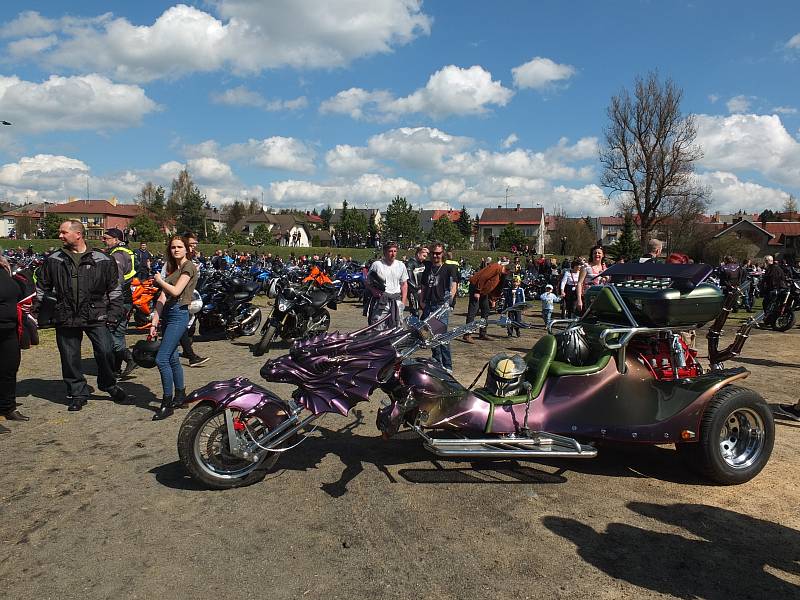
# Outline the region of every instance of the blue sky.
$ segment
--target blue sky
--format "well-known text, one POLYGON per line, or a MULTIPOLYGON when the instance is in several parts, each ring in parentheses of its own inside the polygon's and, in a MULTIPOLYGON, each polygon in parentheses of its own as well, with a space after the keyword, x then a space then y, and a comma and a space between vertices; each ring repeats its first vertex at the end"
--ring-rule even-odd
POLYGON ((800 2, 607 0, 470 2, 398 0, 218 0, 205 2, 6 2, 0 31, 0 117, 14 124, 0 128, 0 197, 13 201, 62 200, 72 196, 99 198, 114 196, 129 202, 147 180, 166 186, 184 166, 215 205, 255 197, 272 207, 321 208, 348 200, 351 205, 383 207, 398 193, 419 207, 479 209, 508 202, 581 215, 613 214, 617 208, 605 203, 597 158, 611 96, 654 68, 684 89, 683 112, 694 114, 704 157, 697 167, 699 181, 712 190, 711 211, 780 209, 789 193, 800 197, 800 2))

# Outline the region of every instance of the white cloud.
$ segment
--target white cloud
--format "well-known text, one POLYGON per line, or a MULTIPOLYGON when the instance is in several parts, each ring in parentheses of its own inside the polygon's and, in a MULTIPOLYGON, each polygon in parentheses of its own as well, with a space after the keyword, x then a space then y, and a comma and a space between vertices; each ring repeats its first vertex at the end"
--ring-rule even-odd
POLYGON ((274 136, 261 140, 249 139, 246 143, 232 144, 222 149, 221 155, 229 159, 242 159, 260 167, 301 172, 314 172, 314 162, 315 154, 314 150, 299 140, 293 138, 278 136, 274 136))
POLYGON ((389 52, 430 31, 431 19, 422 12, 420 0, 341 0, 332 10, 329 5, 313 0, 272 0, 267 11, 260 0, 218 0, 211 5, 218 11, 218 17, 193 7, 181 4, 168 8, 150 25, 136 25, 124 18, 113 18, 110 14, 88 19, 72 18, 48 19, 31 10, 23 13, 0 30, 5 37, 24 38, 52 33, 59 34, 58 44, 42 48, 30 57, 52 66, 111 74, 116 78, 141 82, 195 72, 208 72, 230 67, 236 73, 251 73, 277 67, 324 68, 343 66, 360 57, 389 52))
POLYGON ((128 127, 139 124, 144 116, 158 108, 155 102, 147 97, 143 89, 135 85, 117 84, 100 75, 91 74, 82 76, 66 77, 52 76, 41 84, 22 80, 15 76, 9 77, 0 76, 0 112, 6 120, 13 122, 16 128, 33 132, 90 129, 110 129, 128 127))
POLYGON ((215 158, 209 157, 200 157, 202 158, 190 159, 187 163, 187 168, 194 179, 200 184, 221 183, 231 182, 235 180, 231 167, 215 158))
POLYGON ((786 47, 790 49, 799 49, 800 47, 800 33, 796 34, 786 43, 786 47))
POLYGON ((58 156, 46 154, 39 154, 32 157, 22 157, 18 162, 6 164, 0 167, 0 185, 21 189, 27 188, 37 190, 49 188, 60 184, 64 181, 78 176, 84 177, 89 171, 89 167, 82 161, 64 156, 58 156))
POLYGON ((751 99, 743 95, 738 95, 728 100, 726 104, 727 108, 730 113, 743 113, 747 112, 750 108, 751 104, 751 99))
POLYGON ((366 149, 347 145, 338 145, 333 149, 328 151, 325 156, 326 163, 330 171, 335 173, 344 174, 360 173, 378 170, 378 165, 375 160, 366 156, 366 149))
POLYGON ((292 100, 269 100, 259 93, 249 89, 243 85, 228 89, 220 93, 212 93, 211 98, 214 103, 231 106, 246 106, 258 108, 268 111, 295 110, 305 108, 308 104, 307 97, 301 96, 292 100))
POLYGON ((448 201, 458 197, 466 191, 466 185, 464 179, 453 179, 445 178, 434 183, 428 187, 428 194, 431 200, 448 201))
POLYGON ((519 66, 512 68, 512 74, 515 87, 522 89, 529 88, 541 90, 551 87, 555 84, 564 82, 573 76, 576 72, 575 67, 567 64, 560 64, 555 62, 548 58, 542 57, 534 57, 532 60, 519 66))
POLYGON ((422 127, 402 128, 390 130, 372 137, 368 140, 367 147, 370 154, 375 157, 394 162, 404 167, 435 171, 444 169, 444 158, 464 150, 472 146, 474 142, 469 138, 450 135, 436 128, 422 127))
POLYGON ((320 104, 320 112, 324 114, 331 113, 348 115, 354 119, 375 118, 367 116, 385 111, 385 106, 393 99, 388 91, 374 91, 370 92, 360 88, 351 88, 340 92, 320 104))
POLYGON ((351 207, 367 205, 381 208, 386 207, 394 196, 399 195, 405 197, 412 203, 416 202, 422 193, 421 189, 415 182, 402 178, 388 178, 375 174, 365 174, 354 180, 342 182, 325 183, 291 180, 274 182, 269 186, 268 199, 275 205, 296 207, 306 209, 328 205, 341 206, 342 200, 347 199, 351 207))
POLYGON ((800 186, 800 143, 786 131, 778 115, 735 114, 726 117, 702 115, 696 116, 698 132, 697 142, 705 154, 699 165, 709 169, 734 172, 744 170, 758 171, 771 181, 796 187, 800 186))
POLYGON ((717 102, 719 100, 720 96, 716 94, 709 94, 708 96, 708 100, 713 104, 717 102))
POLYGON ((518 141, 518 137, 515 133, 511 133, 509 136, 502 141, 501 146, 505 149, 507 149, 514 145, 518 141))
POLYGON ((26 38, 17 40, 8 44, 7 49, 9 56, 20 59, 24 59, 30 55, 42 52, 50 48, 56 44, 58 38, 54 35, 47 35, 49 36, 26 38))
POLYGON ((435 118, 442 118, 453 115, 480 115, 486 113, 491 106, 505 106, 515 92, 502 86, 501 82, 492 80, 491 73, 477 65, 464 69, 451 64, 432 74, 425 86, 405 97, 395 98, 385 90, 366 91, 360 88, 352 88, 343 91, 322 103, 320 108, 321 112, 347 114, 356 119, 365 119, 384 120, 396 118, 402 115, 419 113, 429 115, 435 118))
POLYGON ((710 212, 719 212, 725 214, 730 214, 742 210, 749 213, 759 212, 765 209, 780 210, 787 197, 787 193, 780 189, 766 187, 752 182, 742 181, 733 173, 721 171, 715 171, 698 174, 700 183, 712 189, 710 212))
POLYGON ((772 108, 772 112, 780 114, 795 114, 798 112, 798 108, 784 106, 779 106, 772 108))

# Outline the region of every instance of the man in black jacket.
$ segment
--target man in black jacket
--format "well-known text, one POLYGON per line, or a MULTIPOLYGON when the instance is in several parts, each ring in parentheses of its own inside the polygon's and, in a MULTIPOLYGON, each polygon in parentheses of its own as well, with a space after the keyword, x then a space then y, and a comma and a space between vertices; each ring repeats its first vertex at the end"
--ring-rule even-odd
POLYGON ((84 239, 85 229, 79 220, 67 220, 60 225, 59 237, 65 246, 45 259, 37 280, 37 299, 35 311, 38 315, 42 300, 55 297, 53 313, 57 342, 70 411, 79 411, 87 402, 89 390, 81 368, 81 344, 84 332, 91 341, 98 372, 97 379, 99 389, 108 392, 116 402, 125 402, 131 399, 117 384, 113 368, 114 364, 110 328, 114 328, 123 317, 123 298, 117 265, 113 258, 98 250, 89 249, 84 239))

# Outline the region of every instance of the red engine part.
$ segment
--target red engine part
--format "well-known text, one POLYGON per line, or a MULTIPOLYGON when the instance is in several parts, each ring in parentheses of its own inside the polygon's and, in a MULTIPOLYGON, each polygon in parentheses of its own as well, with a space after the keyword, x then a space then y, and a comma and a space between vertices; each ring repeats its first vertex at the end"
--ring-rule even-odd
MULTIPOLYGON (((649 369, 654 378, 661 380, 670 380, 676 378, 672 365, 671 339, 664 337, 656 337, 632 341, 629 346, 629 350, 643 364, 649 369)), ((690 378, 698 376, 701 372, 697 357, 697 350, 690 349, 682 337, 678 338, 685 357, 685 367, 677 367, 677 378, 690 378)))

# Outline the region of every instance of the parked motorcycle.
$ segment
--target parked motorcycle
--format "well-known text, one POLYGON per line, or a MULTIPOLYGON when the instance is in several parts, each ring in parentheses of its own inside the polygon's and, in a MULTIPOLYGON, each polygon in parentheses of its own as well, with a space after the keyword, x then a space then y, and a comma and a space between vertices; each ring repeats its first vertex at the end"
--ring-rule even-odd
POLYGON ((251 303, 261 287, 259 283, 245 281, 238 277, 221 275, 210 277, 199 290, 204 305, 197 316, 200 335, 216 335, 223 331, 230 340, 240 336, 249 336, 254 334, 258 329, 261 323, 261 313, 260 308, 251 303))
POLYGON ((363 266, 357 263, 349 263, 341 268, 337 273, 334 279, 334 283, 338 289, 337 301, 342 302, 347 298, 360 300, 363 296, 364 290, 364 281, 363 266))
MULTIPOLYGON (((422 322, 412 316, 396 328, 378 332, 376 324, 352 333, 319 335, 295 342, 287 354, 266 362, 260 373, 266 381, 296 385, 290 400, 284 400, 268 389, 243 378, 212 382, 188 395, 187 401, 196 403, 180 427, 177 444, 180 460, 192 477, 213 488, 230 488, 259 482, 282 455, 302 442, 304 429, 325 413, 345 414, 379 388, 388 396, 388 404, 379 410, 376 426, 387 437, 405 426, 422 438, 425 449, 440 457, 529 459, 552 458, 590 458, 596 455, 595 441, 675 445, 691 466, 718 484, 738 484, 754 478, 768 462, 774 442, 774 424, 769 407, 758 394, 737 385, 748 373, 743 366, 725 370, 721 360, 738 352, 747 332, 741 329, 733 346, 721 351, 716 348, 724 318, 718 317, 709 333, 709 352, 715 365, 706 373, 678 335, 678 329, 705 323, 730 311, 718 288, 701 284, 711 269, 706 265, 616 265, 603 273, 615 283, 591 288, 591 303, 580 320, 563 321, 569 329, 542 337, 525 357, 504 352, 491 358, 483 388, 465 388, 432 359, 410 359, 415 351, 445 343, 490 323, 480 319, 447 332, 439 319, 449 307, 444 306, 422 322)), ((504 327, 509 323, 503 317, 495 323, 504 327)))
POLYGON ((765 308, 765 321, 771 324, 773 329, 780 332, 784 332, 790 329, 795 325, 796 319, 795 311, 800 310, 800 280, 791 280, 787 282, 787 287, 777 292, 765 308))
POLYGON ((132 314, 136 327, 142 327, 148 324, 152 318, 153 313, 156 301, 161 291, 159 287, 155 285, 153 278, 142 280, 135 276, 131 281, 131 287, 133 303, 132 314))
POLYGON ((330 314, 327 308, 336 309, 338 292, 335 286, 331 284, 318 285, 313 281, 294 285, 286 279, 274 280, 268 295, 274 299, 273 311, 262 327, 260 340, 252 347, 253 355, 260 356, 267 353, 276 337, 289 341, 326 332, 330 324, 330 314))

